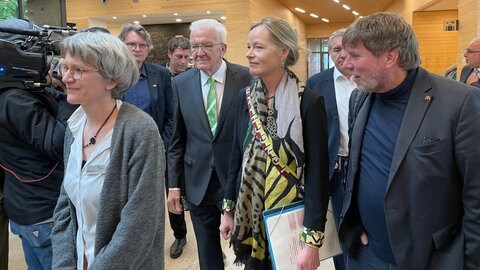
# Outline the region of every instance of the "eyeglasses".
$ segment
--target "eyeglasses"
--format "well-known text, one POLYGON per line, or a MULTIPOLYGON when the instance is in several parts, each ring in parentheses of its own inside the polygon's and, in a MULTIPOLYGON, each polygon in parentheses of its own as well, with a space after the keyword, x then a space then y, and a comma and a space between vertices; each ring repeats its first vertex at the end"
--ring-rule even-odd
POLYGON ((214 44, 201 44, 203 45, 197 44, 191 44, 191 51, 195 52, 200 50, 201 48, 204 52, 208 51, 210 51, 212 50, 214 46, 218 45, 222 45, 225 43, 216 43, 214 44))
POLYGON ((134 49, 138 47, 139 49, 144 50, 149 46, 146 44, 129 43, 128 43, 125 44, 131 49, 134 49))
POLYGON ((69 70, 70 72, 70 73, 75 80, 78 80, 82 78, 82 74, 85 72, 94 71, 100 71, 96 69, 87 69, 75 68, 71 68, 66 65, 60 65, 59 68, 59 72, 61 77, 63 78, 69 70))
POLYGON ((476 53, 480 53, 480 50, 471 50, 467 49, 463 52, 466 54, 476 53))

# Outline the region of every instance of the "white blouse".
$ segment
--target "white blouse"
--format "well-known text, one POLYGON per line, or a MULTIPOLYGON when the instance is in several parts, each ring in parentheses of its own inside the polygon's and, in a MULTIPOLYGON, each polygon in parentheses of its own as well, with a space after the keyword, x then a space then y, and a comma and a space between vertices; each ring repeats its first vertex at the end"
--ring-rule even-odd
MULTIPOLYGON (((64 187, 68 196, 75 208, 78 227, 76 239, 77 257, 77 269, 84 270, 84 257, 89 266, 93 262, 94 258, 95 238, 97 218, 99 210, 100 198, 105 177, 106 169, 110 159, 110 152, 113 129, 100 141, 97 142, 97 146, 89 157, 82 169, 82 148, 83 144, 82 140, 83 132, 87 119, 82 107, 79 107, 68 120, 68 125, 75 139, 72 145, 64 177, 64 187)), ((117 108, 120 108, 122 101, 117 100, 117 108)))

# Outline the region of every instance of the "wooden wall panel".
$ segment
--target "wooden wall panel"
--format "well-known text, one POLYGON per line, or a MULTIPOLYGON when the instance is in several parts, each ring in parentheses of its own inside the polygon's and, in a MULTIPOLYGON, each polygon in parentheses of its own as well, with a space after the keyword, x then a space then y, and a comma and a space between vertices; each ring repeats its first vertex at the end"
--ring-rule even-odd
POLYGON ((448 11, 438 11, 414 12, 412 18, 413 22, 412 25, 419 42, 419 48, 422 61, 422 67, 436 74, 442 75, 445 69, 457 62, 458 42, 458 31, 444 31, 444 20, 458 19, 458 14, 457 10, 450 10, 448 11))
POLYGON ((335 31, 341 28, 345 28, 349 26, 349 23, 325 23, 327 24, 307 25, 307 38, 323 38, 328 37, 335 31))
POLYGON ((403 17, 407 22, 411 24, 412 22, 412 18, 413 12, 414 12, 425 6, 427 6, 431 4, 432 3, 438 2, 438 0, 404 0, 400 1, 393 1, 395 2, 384 11, 395 13, 403 17))
MULTIPOLYGON (((237 0, 233 1, 227 0, 205 0, 201 1, 185 0, 168 1, 148 0, 143 0, 138 3, 134 3, 130 0, 111 0, 108 5, 103 5, 101 1, 97 0, 84 0, 80 1, 72 0, 66 0, 67 14, 67 20, 70 22, 76 22, 79 29, 90 27, 89 18, 97 16, 114 16, 138 14, 163 13, 171 13, 180 11, 185 12, 195 12, 203 10, 224 10, 227 18, 225 22, 227 30, 227 43, 228 45, 226 57, 229 61, 240 64, 246 65, 247 63, 243 53, 245 48, 245 41, 247 36, 250 23, 249 19, 250 15, 249 0, 237 0)), ((120 25, 108 25, 108 29, 114 34, 118 34, 120 25)))

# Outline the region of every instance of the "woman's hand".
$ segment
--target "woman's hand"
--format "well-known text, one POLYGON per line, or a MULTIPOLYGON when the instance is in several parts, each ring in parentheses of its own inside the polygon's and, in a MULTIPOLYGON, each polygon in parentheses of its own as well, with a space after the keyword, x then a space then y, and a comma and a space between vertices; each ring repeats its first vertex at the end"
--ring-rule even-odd
POLYGON ((300 252, 297 257, 296 268, 298 270, 314 270, 318 268, 320 264, 319 256, 319 252, 318 249, 305 245, 303 249, 300 252))
POLYGON ((231 236, 233 230, 234 222, 233 217, 234 219, 234 213, 232 212, 228 212, 224 211, 224 212, 221 219, 221 223, 219 228, 220 232, 224 239, 228 240, 231 236))

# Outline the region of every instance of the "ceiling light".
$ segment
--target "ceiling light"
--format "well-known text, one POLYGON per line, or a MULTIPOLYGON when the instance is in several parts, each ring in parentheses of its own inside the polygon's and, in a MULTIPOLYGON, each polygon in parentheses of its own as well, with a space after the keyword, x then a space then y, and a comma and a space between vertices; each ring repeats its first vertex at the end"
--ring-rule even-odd
POLYGON ((221 20, 226 20, 226 16, 221 16, 221 18, 220 16, 221 20))
POLYGON ((114 20, 118 18, 115 16, 112 17, 114 20))
POLYGON ((140 22, 138 21, 133 21, 134 24, 140 24, 140 22))
POLYGON ((315 14, 311 13, 310 12, 310 16, 317 19, 319 16, 315 14))
POLYGON ((353 13, 356 17, 357 16, 360 14, 356 11, 352 11, 352 15, 353 13))
POLYGON ((340 1, 338 0, 332 0, 336 3, 340 3, 340 1))
POLYGON ((182 19, 178 18, 177 17, 176 22, 182 22, 182 19))
POLYGON ((322 18, 321 20, 327 23, 329 22, 329 20, 325 18, 322 18))
POLYGON ((173 13, 174 16, 178 16, 178 13, 173 13))
POLYGON ((146 18, 148 16, 144 14, 144 15, 141 16, 144 18, 146 18))
POLYGON ((350 10, 350 7, 348 5, 344 4, 343 3, 342 7, 347 10, 350 10))
POLYGON ((297 7, 296 6, 295 10, 302 13, 305 13, 305 10, 297 7))
POLYGON ((211 14, 211 11, 206 11, 207 14, 211 14))

